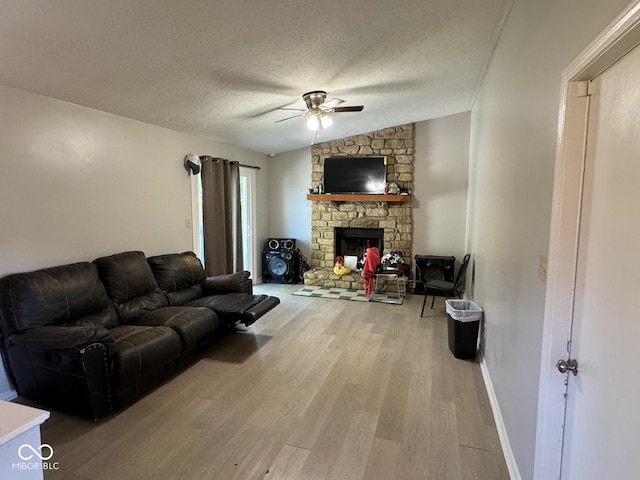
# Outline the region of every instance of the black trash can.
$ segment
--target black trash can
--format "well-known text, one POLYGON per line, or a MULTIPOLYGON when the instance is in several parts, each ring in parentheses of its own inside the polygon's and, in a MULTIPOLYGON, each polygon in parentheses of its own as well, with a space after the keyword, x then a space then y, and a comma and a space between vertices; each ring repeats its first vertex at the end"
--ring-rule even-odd
POLYGON ((450 299, 445 301, 448 321, 448 337, 449 349, 456 358, 461 359, 476 359, 476 354, 478 337, 479 325, 483 315, 483 310, 473 302, 468 300, 458 300, 450 299))

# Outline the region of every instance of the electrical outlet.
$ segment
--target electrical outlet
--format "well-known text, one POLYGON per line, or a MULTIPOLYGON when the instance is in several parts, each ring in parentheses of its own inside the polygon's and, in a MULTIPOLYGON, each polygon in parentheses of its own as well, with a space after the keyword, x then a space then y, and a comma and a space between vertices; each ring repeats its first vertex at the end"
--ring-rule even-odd
POLYGON ((185 219, 185 227, 187 228, 191 228, 191 219, 187 217, 185 219))
POLYGON ((547 279, 548 257, 545 255, 541 255, 539 259, 539 276, 542 280, 546 281, 547 279))

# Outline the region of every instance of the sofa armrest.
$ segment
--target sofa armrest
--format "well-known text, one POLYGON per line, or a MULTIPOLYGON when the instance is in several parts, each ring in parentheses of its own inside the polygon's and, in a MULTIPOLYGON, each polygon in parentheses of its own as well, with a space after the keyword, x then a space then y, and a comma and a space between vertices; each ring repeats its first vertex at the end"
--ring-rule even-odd
POLYGON ((116 347, 114 340, 107 328, 93 326, 81 327, 46 326, 31 329, 10 335, 6 340, 6 356, 18 394, 50 408, 55 408, 94 419, 102 418, 114 410, 114 372, 113 359, 116 347))
POLYGON ((230 293, 244 293, 253 294, 252 281, 249 277, 251 272, 245 271, 230 274, 221 275, 205 278, 201 283, 204 295, 212 295, 230 293))
POLYGON ((78 327, 52 326, 43 326, 34 328, 10 335, 7 340, 10 345, 21 345, 28 348, 38 350, 57 350, 80 349, 95 343, 113 343, 113 339, 110 334, 109 330, 103 327, 88 326, 78 327))

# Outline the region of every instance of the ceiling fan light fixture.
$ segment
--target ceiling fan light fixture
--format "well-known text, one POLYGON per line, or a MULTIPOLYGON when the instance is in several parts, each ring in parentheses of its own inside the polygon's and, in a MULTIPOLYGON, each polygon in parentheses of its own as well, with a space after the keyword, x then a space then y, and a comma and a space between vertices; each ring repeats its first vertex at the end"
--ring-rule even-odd
POLYGON ((320 118, 320 121, 323 128, 325 129, 329 127, 334 123, 332 118, 325 114, 322 114, 320 118))
POLYGON ((317 114, 316 113, 312 113, 309 117, 306 124, 308 129, 312 131, 318 131, 320 127, 320 121, 317 114))

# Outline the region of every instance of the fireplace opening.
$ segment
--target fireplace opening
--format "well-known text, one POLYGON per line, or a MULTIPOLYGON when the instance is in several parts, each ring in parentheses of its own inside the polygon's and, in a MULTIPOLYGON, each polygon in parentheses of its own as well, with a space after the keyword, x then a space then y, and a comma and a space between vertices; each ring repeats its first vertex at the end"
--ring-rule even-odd
POLYGON ((383 239, 384 235, 384 229, 380 228, 365 228, 343 227, 336 227, 334 232, 335 240, 335 257, 339 256, 344 257, 348 255, 352 255, 361 258, 369 243, 371 247, 377 247, 382 255, 384 243, 383 239))

